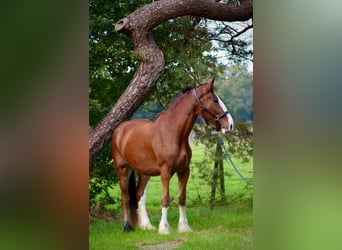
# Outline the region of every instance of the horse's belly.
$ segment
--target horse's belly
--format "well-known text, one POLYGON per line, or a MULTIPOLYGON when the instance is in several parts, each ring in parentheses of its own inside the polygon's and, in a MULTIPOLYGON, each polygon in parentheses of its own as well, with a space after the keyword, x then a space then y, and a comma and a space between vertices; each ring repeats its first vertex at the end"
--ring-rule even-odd
POLYGON ((141 171, 140 169, 139 173, 150 176, 159 176, 160 174, 160 169, 158 165, 156 168, 141 168, 141 171))
POLYGON ((144 175, 153 176, 159 176, 160 174, 160 169, 158 165, 154 165, 148 164, 142 162, 141 164, 137 164, 133 165, 132 163, 131 167, 139 173, 144 175))
POLYGON ((137 172, 145 175, 154 176, 160 175, 160 167, 159 167, 155 158, 153 154, 144 153, 139 153, 139 151, 135 152, 125 156, 130 166, 137 172))

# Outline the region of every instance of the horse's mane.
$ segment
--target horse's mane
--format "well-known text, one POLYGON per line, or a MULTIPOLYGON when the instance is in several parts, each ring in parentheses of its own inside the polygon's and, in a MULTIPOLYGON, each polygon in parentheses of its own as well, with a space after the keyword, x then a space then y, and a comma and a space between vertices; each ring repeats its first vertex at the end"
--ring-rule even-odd
POLYGON ((178 93, 169 103, 165 109, 166 110, 163 110, 157 114, 153 120, 155 120, 162 114, 171 106, 184 94, 189 91, 193 89, 195 87, 193 86, 188 86, 184 88, 183 87, 182 92, 178 93))
POLYGON ((166 110, 163 110, 157 114, 153 120, 155 120, 162 114, 171 106, 176 102, 177 102, 179 98, 189 91, 196 87, 199 87, 204 85, 207 84, 206 82, 197 86, 187 86, 182 89, 182 92, 178 93, 170 102, 165 109, 166 110))
POLYGON ((193 86, 188 86, 184 88, 183 87, 182 93, 186 93, 188 91, 193 89, 195 87, 193 86))

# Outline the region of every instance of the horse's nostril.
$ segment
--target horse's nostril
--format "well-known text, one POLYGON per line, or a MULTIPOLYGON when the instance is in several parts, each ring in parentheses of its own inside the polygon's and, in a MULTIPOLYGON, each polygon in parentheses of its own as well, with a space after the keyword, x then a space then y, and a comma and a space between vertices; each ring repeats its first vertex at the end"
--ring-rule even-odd
POLYGON ((231 123, 230 125, 230 130, 234 129, 233 128, 233 125, 231 123))

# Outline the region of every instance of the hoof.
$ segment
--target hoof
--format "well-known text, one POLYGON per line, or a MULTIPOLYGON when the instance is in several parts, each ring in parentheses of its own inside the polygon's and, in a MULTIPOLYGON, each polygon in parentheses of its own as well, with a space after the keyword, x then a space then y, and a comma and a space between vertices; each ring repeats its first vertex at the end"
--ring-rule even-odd
POLYGON ((188 225, 187 223, 180 223, 178 226, 178 232, 182 233, 185 232, 192 232, 192 230, 188 225))
POLYGON ((158 233, 161 234, 170 234, 171 230, 170 232, 170 226, 167 224, 162 224, 164 225, 159 225, 158 233))
POLYGON ((139 225, 139 228, 143 230, 147 230, 145 229, 150 230, 154 230, 157 228, 155 227, 150 224, 145 224, 147 225, 139 225))
POLYGON ((126 222, 123 229, 123 232, 129 232, 134 231, 133 227, 131 226, 129 222, 126 222))

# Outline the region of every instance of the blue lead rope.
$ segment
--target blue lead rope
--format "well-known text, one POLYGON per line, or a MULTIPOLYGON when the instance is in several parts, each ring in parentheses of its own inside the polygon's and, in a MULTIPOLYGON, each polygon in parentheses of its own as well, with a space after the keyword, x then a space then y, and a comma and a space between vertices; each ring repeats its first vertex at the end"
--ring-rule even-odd
POLYGON ((222 146, 229 161, 238 175, 248 184, 250 185, 254 185, 253 182, 250 181, 243 176, 239 171, 232 160, 224 144, 223 140, 221 136, 217 137, 219 138, 219 142, 221 146, 222 146))

